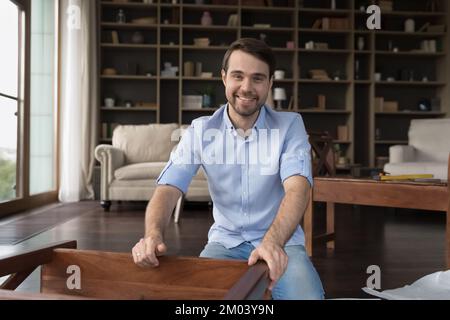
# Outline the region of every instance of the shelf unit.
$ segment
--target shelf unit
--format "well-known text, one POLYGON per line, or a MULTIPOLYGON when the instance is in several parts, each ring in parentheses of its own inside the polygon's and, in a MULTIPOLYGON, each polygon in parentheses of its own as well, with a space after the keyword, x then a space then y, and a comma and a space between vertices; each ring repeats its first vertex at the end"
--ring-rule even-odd
POLYGON ((408 129, 411 120, 417 118, 436 118, 448 116, 450 110, 449 81, 449 52, 448 44, 450 39, 447 30, 449 23, 449 9, 446 1, 434 1, 438 6, 437 11, 428 13, 427 1, 416 1, 394 0, 392 11, 382 11, 382 21, 381 30, 367 31, 358 30, 365 25, 366 14, 357 10, 365 1, 356 0, 354 21, 355 27, 355 64, 358 59, 363 66, 364 83, 355 82, 358 92, 358 96, 355 100, 356 132, 360 133, 355 142, 355 148, 361 151, 359 162, 374 166, 379 158, 388 156, 390 146, 397 144, 408 144, 408 129), (382 111, 377 104, 376 97, 382 97, 387 101, 397 101, 399 110, 382 111), (441 102, 431 111, 419 111, 418 105, 424 99, 430 104, 433 100, 441 102), (418 31, 427 24, 445 26, 444 32, 432 32, 418 31), (405 32, 405 23, 407 19, 413 19, 416 32, 405 32), (434 40, 435 48, 429 50, 421 44, 426 41, 434 40), (358 37, 364 37, 365 47, 363 51, 358 50, 358 37), (375 80, 375 73, 381 73, 381 79, 375 80), (368 100, 368 108, 363 107, 368 100))
MULTIPOLYGON (((288 112, 289 97, 293 98, 293 111, 301 114, 308 130, 327 131, 334 136, 343 156, 347 157, 350 162, 373 166, 378 156, 386 156, 389 145, 407 142, 407 132, 410 119, 425 117, 446 117, 450 109, 448 49, 449 32, 433 32, 407 33, 403 31, 404 20, 414 18, 418 27, 425 23, 449 25, 447 1, 439 0, 439 12, 429 12, 424 8, 425 0, 395 0, 393 12, 382 11, 382 29, 371 31, 363 28, 369 15, 359 9, 369 1, 357 0, 336 0, 336 9, 330 9, 331 0, 288 0, 272 1, 276 6, 256 6, 247 4, 258 2, 241 0, 229 1, 204 0, 205 4, 196 4, 194 0, 176 1, 155 1, 151 4, 131 0, 126 3, 98 1, 99 14, 98 25, 101 41, 98 47, 101 64, 99 76, 101 102, 106 97, 114 97, 120 107, 112 110, 99 101, 101 123, 175 123, 186 124, 198 117, 212 114, 217 108, 206 108, 195 110, 182 108, 183 95, 199 94, 210 86, 214 92, 214 107, 226 102, 220 75, 221 60, 229 44, 240 37, 263 37, 275 52, 279 69, 286 70, 286 79, 274 81, 274 87, 284 87, 288 97, 283 103, 283 110, 288 112), (315 22, 324 18, 335 19, 347 19, 348 25, 335 31, 312 28, 315 22), (202 62, 202 72, 212 72, 212 78, 184 76, 183 66, 186 61, 202 62), (378 95, 399 102, 399 112, 382 112, 375 110, 375 99, 378 95), (440 99, 441 109, 420 113, 416 107, 419 98, 440 99), (399 68, 415 70, 414 82, 397 79, 397 74, 388 75, 399 68), (438 43, 436 52, 420 52, 420 42, 430 38, 438 43), (163 77, 161 72, 166 61, 180 69, 175 77, 163 77), (327 70, 329 80, 312 80, 309 73, 313 69, 327 70), (210 11, 213 21, 213 26, 201 26, 201 18, 204 11, 210 11), (212 41, 208 47, 195 46, 193 39, 206 36, 212 41), (133 18, 155 17, 154 24, 131 24, 133 18), (152 103, 155 107, 124 107, 126 101, 152 103), (338 140, 337 126, 348 126, 348 138, 338 140), (115 23, 118 9, 124 10, 127 23, 115 23), (306 49, 307 43, 327 43, 328 48, 306 49), (106 68, 115 68, 119 75, 103 77, 102 72, 106 68), (227 26, 230 14, 238 15, 237 26, 227 26), (133 34, 139 31, 143 37, 143 43, 133 44, 133 34), (318 95, 326 95, 326 107, 318 109, 318 95), (112 43, 111 31, 118 32, 120 43, 112 43), (375 81, 373 73, 381 69, 382 81, 375 81), (357 42, 361 36, 364 40, 364 48, 360 50, 357 42), (426 82, 418 77, 423 74, 429 77, 426 82), (394 81, 386 81, 389 76, 394 76, 394 81), (393 52, 392 47, 398 46, 398 52, 393 52), (270 28, 259 26, 270 23, 270 28)), ((110 137, 103 137, 101 132, 98 139, 102 142, 110 142, 110 137)))

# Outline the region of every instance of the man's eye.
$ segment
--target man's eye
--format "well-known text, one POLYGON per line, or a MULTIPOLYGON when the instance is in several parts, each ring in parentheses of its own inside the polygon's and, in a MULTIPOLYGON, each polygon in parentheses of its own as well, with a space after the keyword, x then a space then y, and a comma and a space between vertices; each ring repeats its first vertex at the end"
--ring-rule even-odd
POLYGON ((242 76, 240 75, 234 75, 233 78, 238 80, 242 79, 242 76))
POLYGON ((262 82, 263 80, 263 78, 261 77, 255 77, 254 80, 256 82, 262 82))

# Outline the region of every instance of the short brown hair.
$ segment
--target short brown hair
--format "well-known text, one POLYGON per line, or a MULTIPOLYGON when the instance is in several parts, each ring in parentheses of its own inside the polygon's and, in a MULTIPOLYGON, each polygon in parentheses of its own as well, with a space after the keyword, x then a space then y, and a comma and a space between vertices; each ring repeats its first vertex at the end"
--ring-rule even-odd
POLYGON ((276 65, 275 57, 272 50, 264 41, 253 38, 241 38, 231 44, 224 56, 222 64, 222 68, 226 73, 228 69, 228 62, 231 55, 235 50, 240 50, 249 54, 266 63, 269 67, 269 74, 272 78, 276 65))

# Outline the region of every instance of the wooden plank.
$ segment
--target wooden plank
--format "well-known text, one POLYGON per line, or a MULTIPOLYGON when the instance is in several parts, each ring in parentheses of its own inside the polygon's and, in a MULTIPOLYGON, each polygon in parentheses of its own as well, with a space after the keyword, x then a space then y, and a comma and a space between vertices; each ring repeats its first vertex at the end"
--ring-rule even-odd
POLYGON ((450 155, 449 153, 448 166, 447 187, 448 188, 447 197, 448 202, 447 206, 446 219, 446 257, 447 267, 450 267, 450 155))
POLYGON ((0 300, 91 300, 93 299, 82 297, 70 296, 66 295, 50 294, 35 293, 19 292, 8 290, 0 290, 0 300))
MULTIPOLYGON (((43 266, 41 278, 42 292, 47 293, 72 294, 97 298, 120 299, 219 299, 224 298, 226 294, 246 273, 249 269, 246 261, 240 261, 184 257, 172 257, 168 256, 160 257, 160 266, 156 268, 142 268, 133 263, 131 253, 118 253, 82 250, 56 249, 52 262, 43 266), (66 272, 69 265, 75 265, 80 268, 81 276, 81 289, 68 290, 66 283, 69 276, 66 272)), ((247 283, 249 293, 256 283, 247 283)))
POLYGON ((215 300, 219 300, 224 298, 228 291, 224 289, 205 288, 190 286, 180 286, 175 284, 167 285, 147 283, 136 282, 90 279, 84 278, 82 270, 81 290, 74 289, 70 291, 67 287, 66 282, 68 275, 65 278, 59 277, 46 276, 41 291, 46 294, 56 294, 71 295, 79 297, 86 297, 98 299, 129 300, 207 300, 211 299, 215 300))
POLYGON ((238 282, 228 291, 224 298, 226 300, 242 300, 246 299, 255 300, 261 299, 262 297, 266 296, 266 291, 270 283, 269 276, 268 265, 264 262, 261 261, 256 264, 248 269, 244 276, 240 278, 238 282))
POLYGON ((78 242, 74 241, 62 241, 45 246, 34 249, 18 254, 14 254, 1 259, 0 260, 0 277, 25 271, 36 268, 36 267, 51 261, 53 254, 53 250, 56 248, 76 248, 78 242))
POLYGON ((35 269, 35 267, 33 267, 28 270, 20 272, 13 274, 0 285, 0 289, 14 290, 32 273, 35 269))

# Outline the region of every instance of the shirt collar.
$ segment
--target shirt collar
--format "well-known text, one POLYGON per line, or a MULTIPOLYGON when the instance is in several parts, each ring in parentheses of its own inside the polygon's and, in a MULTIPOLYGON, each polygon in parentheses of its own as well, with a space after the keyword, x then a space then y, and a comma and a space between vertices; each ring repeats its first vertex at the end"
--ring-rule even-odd
MULTIPOLYGON (((258 117, 252 129, 260 129, 265 127, 265 123, 266 109, 265 105, 263 105, 260 110, 258 117)), ((225 128, 234 130, 236 129, 232 123, 230 119, 227 111, 230 104, 226 104, 224 110, 224 114, 225 128)))

